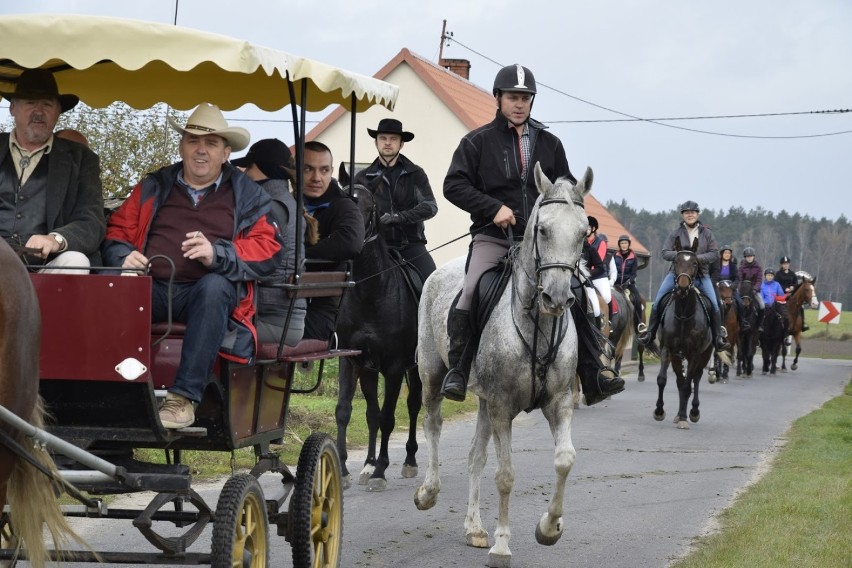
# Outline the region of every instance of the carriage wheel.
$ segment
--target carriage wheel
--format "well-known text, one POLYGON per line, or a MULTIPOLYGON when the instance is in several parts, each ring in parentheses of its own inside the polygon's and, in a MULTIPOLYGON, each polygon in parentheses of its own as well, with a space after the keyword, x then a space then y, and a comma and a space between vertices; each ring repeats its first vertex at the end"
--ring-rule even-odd
POLYGON ((262 490, 256 478, 248 474, 240 474, 229 478, 222 490, 218 501, 214 519, 211 567, 216 568, 265 568, 269 563, 269 532, 266 508, 262 490))
MULTIPOLYGON (((7 522, 0 525, 0 549, 14 549, 16 546, 17 540, 11 531, 10 523, 7 522)), ((0 561, 0 568, 14 568, 17 564, 17 558, 5 561, 0 561)))
POLYGON ((343 495, 339 454, 333 441, 327 434, 315 433, 309 436, 302 448, 299 460, 294 491, 290 503, 291 541, 294 568, 335 568, 339 567, 343 525, 343 495))

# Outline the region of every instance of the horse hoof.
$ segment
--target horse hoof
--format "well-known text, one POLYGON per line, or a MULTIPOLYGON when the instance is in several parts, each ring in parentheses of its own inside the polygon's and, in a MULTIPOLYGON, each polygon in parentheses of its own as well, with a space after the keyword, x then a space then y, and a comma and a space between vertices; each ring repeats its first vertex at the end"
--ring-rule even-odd
POLYGON ((415 505, 418 510, 427 510, 432 508, 437 502, 437 493, 433 494, 421 487, 415 491, 414 500, 415 505))
POLYGON ((350 488, 352 484, 352 476, 350 475, 344 475, 341 479, 341 485, 343 490, 346 490, 350 488))
POLYGON ((679 429, 683 429, 687 430, 690 429, 689 423, 685 420, 681 420, 677 422, 677 428, 679 429))
POLYGON ((372 476, 375 471, 375 466, 366 465, 362 470, 359 475, 359 480, 358 485, 367 485, 372 477, 372 476))
POLYGON ((716 382, 717 378, 715 373, 708 373, 708 380, 709 384, 713 384, 716 382))
POLYGON ((478 548, 489 548, 488 538, 488 534, 485 530, 466 534, 466 542, 467 546, 478 548))
POLYGON ((792 366, 791 364, 791 370, 795 371, 796 369, 797 371, 798 366, 797 364, 793 364, 792 366))
POLYGON ((728 384, 729 382, 730 381, 726 378, 724 378, 720 381, 722 385, 723 384, 728 384))
POLYGON ((510 568, 512 555, 489 553, 487 565, 490 568, 510 568))
POLYGON ((665 412, 663 411, 660 412, 654 411, 653 416, 656 421, 661 421, 665 419, 665 412))
POLYGON ((700 420, 700 414, 701 413, 697 412, 695 413, 690 413, 690 414, 689 418, 691 422, 696 423, 700 420))
POLYGON ((408 464, 404 464, 402 468, 402 477, 408 479, 412 478, 417 477, 418 473, 418 468, 416 465, 414 466, 408 464))
POLYGON ((640 374, 638 377, 638 382, 643 382, 645 381, 645 377, 644 374, 640 374))
POLYGON ((371 478, 367 484, 367 490, 371 492, 380 492, 386 490, 387 486, 387 482, 386 479, 380 478, 371 478))
POLYGON ((541 521, 536 525, 535 536, 537 542, 542 545, 551 546, 557 543, 560 539, 562 535, 562 518, 558 519, 555 525, 546 521, 551 517, 546 512, 541 521), (549 535, 544 533, 541 528, 542 523, 555 529, 554 533, 549 535))

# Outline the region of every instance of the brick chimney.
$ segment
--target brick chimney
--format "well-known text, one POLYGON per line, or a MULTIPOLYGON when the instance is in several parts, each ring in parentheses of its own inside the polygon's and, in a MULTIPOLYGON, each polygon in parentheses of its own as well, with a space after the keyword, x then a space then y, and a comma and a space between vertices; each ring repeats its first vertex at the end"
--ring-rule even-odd
POLYGON ((469 80, 470 69, 471 65, 469 60, 463 59, 451 59, 441 58, 439 61, 439 65, 458 75, 467 80, 469 80))

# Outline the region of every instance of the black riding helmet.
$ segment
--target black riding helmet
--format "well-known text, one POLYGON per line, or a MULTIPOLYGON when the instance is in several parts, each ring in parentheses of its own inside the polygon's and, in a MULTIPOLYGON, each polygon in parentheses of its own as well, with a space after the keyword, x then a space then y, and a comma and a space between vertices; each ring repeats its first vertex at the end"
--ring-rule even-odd
POLYGON ((687 211, 695 211, 700 213, 700 207, 695 201, 689 200, 684 202, 680 206, 680 213, 683 213, 687 211))
POLYGON ((628 246, 632 244, 631 238, 628 235, 624 234, 620 235, 618 239, 617 244, 619 244, 623 241, 624 241, 628 242, 628 246))
POLYGON ((595 231, 597 231, 599 227, 598 221, 595 217, 591 216, 588 216, 587 219, 589 227, 590 227, 595 231))
POLYGON ((498 96, 502 92, 523 92, 535 95, 537 91, 535 79, 533 73, 527 68, 518 64, 514 64, 502 68, 497 74, 494 81, 492 92, 494 96, 498 96))
POLYGON ((745 247, 743 251, 743 257, 754 256, 756 256, 754 247, 745 247))
POLYGON ((764 275, 771 274, 774 276, 776 274, 775 270, 771 268, 768 268, 764 270, 764 275))
POLYGON ((720 254, 726 250, 732 253, 732 257, 733 255, 733 249, 731 245, 725 245, 720 248, 720 254))

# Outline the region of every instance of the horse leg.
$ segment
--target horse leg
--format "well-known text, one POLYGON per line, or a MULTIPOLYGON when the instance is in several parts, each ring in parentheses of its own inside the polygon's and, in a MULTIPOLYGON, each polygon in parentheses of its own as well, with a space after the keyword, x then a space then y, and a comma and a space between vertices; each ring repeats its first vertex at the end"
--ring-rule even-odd
POLYGON ((381 421, 381 409, 378 402, 378 371, 361 368, 360 379, 361 390, 366 402, 366 420, 368 428, 368 447, 364 466, 359 474, 359 485, 367 485, 376 468, 376 443, 381 421))
POLYGON ((474 435, 468 457, 469 483, 469 493, 468 508, 464 523, 466 543, 470 547, 484 548, 488 547, 488 533, 482 522, 480 509, 481 476, 487 461, 487 447, 491 437, 491 420, 488 410, 488 406, 484 399, 480 399, 474 435))
POLYGON ((492 568, 509 568, 511 563, 511 552, 509 546, 511 535, 509 524, 509 501, 514 482, 515 473, 511 459, 512 425, 512 417, 507 415, 503 408, 496 409, 491 405, 490 410, 491 430, 494 440, 494 444, 497 463, 497 469, 495 473, 495 482, 499 496, 498 519, 494 534, 495 542, 489 551, 488 560, 488 566, 492 568))
POLYGON ((335 412, 335 416, 337 428, 337 446, 340 457, 342 480, 345 489, 351 486, 351 476, 346 464, 348 456, 346 436, 348 425, 351 419, 352 407, 352 401, 355 393, 358 371, 356 364, 349 358, 340 358, 339 373, 339 392, 335 412))
POLYGON ((556 483, 547 512, 542 515, 535 532, 537 543, 544 545, 553 545, 560 539, 564 527, 562 518, 564 498, 564 492, 566 481, 576 459, 576 451, 572 443, 571 434, 573 406, 567 397, 562 400, 557 400, 541 410, 547 419, 554 439, 555 447, 554 465, 556 473, 556 483))
POLYGON ((436 504, 441 487, 439 468, 439 446, 443 420, 441 409, 443 398, 440 394, 440 386, 443 379, 443 374, 431 376, 426 373, 424 382, 429 386, 424 391, 423 405, 425 410, 423 424, 424 435, 429 452, 426 475, 423 482, 415 492, 414 499, 416 507, 420 510, 428 510, 436 504))
POLYGON ((795 354, 794 360, 791 366, 791 370, 797 370, 798 366, 798 362, 799 356, 801 352, 801 333, 797 333, 795 337, 795 341, 796 345, 795 354))
POLYGON ((658 389, 658 398, 655 410, 653 414, 655 420, 660 421, 664 420, 666 415, 664 409, 663 395, 667 380, 667 370, 669 363, 668 349, 663 348, 661 355, 661 360, 660 369, 657 377, 658 389))
POLYGON ((416 459, 416 454, 418 450, 417 435, 418 418, 422 407, 422 384, 417 366, 413 366, 407 371, 408 387, 407 406, 409 418, 409 433, 406 445, 406 457, 402 469, 402 478, 413 478, 417 476, 418 472, 418 467, 416 459))
POLYGON ((368 491, 384 491, 388 485, 385 475, 386 470, 389 464, 389 443, 390 437, 395 427, 395 412, 403 380, 403 374, 396 376, 385 376, 385 394, 380 413, 380 423, 381 441, 378 456, 375 463, 375 468, 368 481, 368 491))
POLYGON ((686 376, 683 357, 677 356, 672 359, 672 368, 676 375, 676 384, 678 389, 679 399, 679 405, 678 412, 674 420, 674 422, 679 429, 689 429, 686 413, 686 409, 692 389, 691 383, 686 376))
POLYGON ((638 346, 638 358, 639 362, 638 369, 638 378, 637 376, 639 382, 644 382, 645 378, 644 369, 644 346, 638 346))

